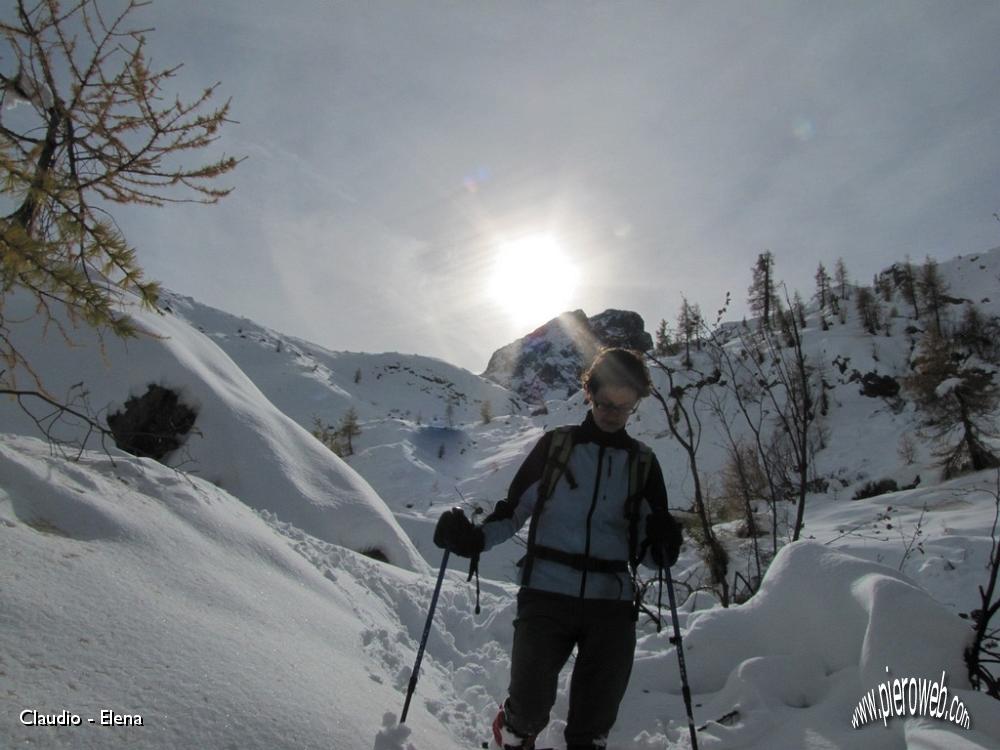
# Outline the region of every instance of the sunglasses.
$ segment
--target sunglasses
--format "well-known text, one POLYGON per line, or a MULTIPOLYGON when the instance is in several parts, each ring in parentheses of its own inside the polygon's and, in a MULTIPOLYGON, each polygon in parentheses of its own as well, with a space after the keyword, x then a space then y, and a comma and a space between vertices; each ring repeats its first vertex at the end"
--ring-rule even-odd
POLYGON ((597 400, 593 400, 593 407, 605 414, 614 414, 624 416, 634 414, 637 410, 638 406, 638 402, 627 405, 619 405, 597 400))

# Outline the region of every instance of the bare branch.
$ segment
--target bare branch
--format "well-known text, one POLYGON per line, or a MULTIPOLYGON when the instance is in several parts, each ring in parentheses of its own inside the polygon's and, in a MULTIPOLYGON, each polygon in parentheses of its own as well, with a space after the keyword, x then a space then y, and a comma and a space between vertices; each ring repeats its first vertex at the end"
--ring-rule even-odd
POLYGON ((972 613, 973 626, 975 635, 972 644, 965 650, 965 658, 969 671, 970 680, 974 688, 985 692, 1000 701, 1000 673, 987 665, 1000 664, 1000 626, 994 624, 994 618, 1000 610, 1000 593, 997 589, 1000 578, 1000 537, 997 532, 1000 527, 1000 469, 996 473, 996 484, 992 493, 995 504, 995 512, 990 536, 992 544, 987 566, 988 573, 986 587, 979 586, 980 600, 980 608, 972 613))
MULTIPOLYGON (((62 318, 123 337, 137 334, 133 322, 118 311, 122 300, 133 295, 146 306, 154 305, 159 286, 144 280, 135 253, 112 218, 99 205, 105 202, 159 206, 171 203, 215 203, 231 191, 215 184, 242 160, 227 155, 191 164, 183 162, 214 144, 229 118, 230 102, 212 105, 220 84, 213 84, 189 101, 166 97, 165 89, 181 65, 152 70, 145 54, 147 28, 132 23, 134 14, 149 3, 136 0, 117 5, 109 16, 97 0, 73 0, 65 5, 55 0, 15 0, 14 11, 0 26, 0 34, 17 73, 0 75, 0 96, 26 102, 23 113, 0 124, 0 192, 12 212, 0 218, 0 323, 0 387, 16 399, 50 398, 40 377, 17 347, 3 318, 4 300, 17 287, 32 294, 46 326, 54 322, 66 338, 62 318), (22 392, 16 384, 18 372, 33 379, 38 391, 22 392)), ((77 417, 67 405, 60 415, 77 417)))

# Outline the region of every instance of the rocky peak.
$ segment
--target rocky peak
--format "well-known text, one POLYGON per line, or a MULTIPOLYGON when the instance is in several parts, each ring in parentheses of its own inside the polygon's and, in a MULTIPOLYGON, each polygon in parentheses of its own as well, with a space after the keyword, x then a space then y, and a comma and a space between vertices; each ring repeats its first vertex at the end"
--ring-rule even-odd
POLYGON ((600 349, 607 346, 626 347, 646 351, 653 347, 652 337, 645 331, 643 317, 631 311, 607 310, 589 319, 581 309, 564 313, 520 339, 497 350, 492 356, 483 376, 516 392, 530 403, 541 404, 546 400, 567 398, 579 389, 580 376, 600 349))
POLYGON ((609 309, 589 319, 590 324, 597 338, 601 341, 603 346, 623 347, 645 352, 653 348, 653 341, 651 335, 645 331, 643 318, 635 312, 621 310, 609 309))

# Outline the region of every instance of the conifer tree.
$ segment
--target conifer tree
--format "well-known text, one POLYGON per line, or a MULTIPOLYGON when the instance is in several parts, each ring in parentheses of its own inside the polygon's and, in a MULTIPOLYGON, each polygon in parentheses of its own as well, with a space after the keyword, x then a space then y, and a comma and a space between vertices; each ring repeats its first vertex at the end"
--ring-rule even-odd
POLYGON ((0 391, 15 387, 15 369, 27 370, 43 391, 42 379, 16 348, 3 312, 7 296, 16 288, 26 289, 37 300, 39 313, 51 321, 59 307, 75 322, 81 321, 124 338, 137 332, 129 318, 116 313, 119 301, 130 293, 148 307, 156 302, 158 286, 145 280, 135 254, 108 211, 116 205, 160 206, 180 202, 214 203, 229 193, 214 182, 234 169, 240 159, 226 156, 186 167, 183 162, 215 143, 230 106, 209 107, 217 86, 210 86, 190 102, 166 94, 164 87, 180 68, 152 69, 146 56, 146 31, 132 24, 131 14, 148 3, 137 0, 124 1, 114 15, 94 0, 76 0, 64 6, 55 0, 15 0, 0 26, 7 52, 0 52, 4 70, 0 75, 0 105, 5 113, 0 128, 0 160, 2 205, 9 209, 0 222, 0 391))
POLYGON ((874 284, 874 288, 877 289, 884 302, 891 303, 893 299, 893 290, 892 281, 888 273, 881 273, 875 275, 874 284))
POLYGON ((965 308, 961 322, 957 331, 957 339, 960 344, 986 361, 997 363, 997 353, 1000 349, 1000 320, 987 318, 974 303, 969 302, 965 308))
POLYGON ((751 433, 768 481, 772 508, 772 534, 775 554, 777 550, 778 507, 791 495, 796 495, 796 512, 791 538, 797 541, 803 530, 805 505, 809 490, 809 479, 816 440, 817 390, 814 377, 816 369, 806 350, 798 317, 793 310, 783 318, 788 329, 784 332, 786 348, 779 347, 776 336, 765 330, 750 331, 746 326, 738 330, 741 354, 734 357, 726 346, 714 346, 711 351, 716 355, 717 367, 751 433))
POLYGON ((690 304, 686 297, 682 297, 682 304, 678 314, 677 331, 684 344, 685 352, 684 364, 687 368, 692 366, 691 353, 691 342, 697 340, 702 322, 700 307, 696 304, 690 304))
POLYGON ((918 286, 921 297, 927 309, 933 315, 935 331, 942 333, 942 325, 941 314, 946 303, 945 299, 948 292, 948 285, 941 276, 936 261, 927 255, 925 262, 921 268, 918 280, 918 286))
POLYGON ((762 326, 770 330, 775 299, 774 259, 770 250, 759 254, 752 270, 752 282, 748 290, 748 303, 752 312, 759 317, 762 326))
POLYGON ((663 357, 668 355, 672 352, 673 348, 667 321, 662 318, 655 333, 654 354, 658 357, 663 357))
POLYGON ((338 437, 344 442, 341 443, 344 451, 343 455, 349 456, 354 454, 353 443, 353 438, 360 436, 361 431, 357 412, 352 405, 341 419, 337 432, 338 437))
POLYGON ((797 291, 795 291, 793 297, 792 310, 796 317, 800 328, 805 328, 807 324, 805 304, 804 303, 801 294, 797 291))
POLYGON ((835 267, 835 281, 837 286, 839 298, 844 301, 849 298, 849 278, 847 269, 843 258, 838 258, 835 267))
POLYGON ((856 294, 855 303, 862 324, 867 331, 873 335, 877 334, 881 323, 881 305, 878 299, 869 287, 859 287, 856 294))
POLYGON ((821 314, 826 309, 831 292, 830 287, 831 279, 823 263, 820 261, 815 275, 816 287, 815 299, 817 300, 821 314))
POLYGON ((918 285, 915 271, 908 255, 901 268, 900 290, 905 301, 913 307, 915 319, 919 320, 921 315, 919 301, 919 296, 918 285))
POLYGON ((335 453, 339 454, 340 450, 336 431, 331 426, 324 423, 318 416, 313 416, 313 428, 310 433, 315 437, 325 446, 335 453))
POLYGON ((968 364, 968 359, 936 330, 932 328, 925 337, 913 364, 913 375, 905 381, 924 414, 932 435, 942 446, 938 453, 946 480, 966 470, 977 471, 1000 466, 1000 461, 990 449, 985 439, 999 436, 996 425, 997 410, 1000 405, 1000 388, 995 381, 995 373, 968 364))

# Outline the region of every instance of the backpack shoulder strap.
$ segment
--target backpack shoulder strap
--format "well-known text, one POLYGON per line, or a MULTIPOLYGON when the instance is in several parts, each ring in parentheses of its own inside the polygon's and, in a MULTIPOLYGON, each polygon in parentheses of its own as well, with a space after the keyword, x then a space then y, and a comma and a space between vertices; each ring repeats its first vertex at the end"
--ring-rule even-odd
POLYGON ((653 461, 653 451, 649 446, 636 440, 636 447, 632 452, 630 458, 629 491, 630 498, 636 498, 640 497, 645 487, 653 461))
POLYGON ((576 480, 568 470, 569 458, 573 448, 573 434, 574 428, 570 425, 554 429, 545 466, 543 470, 539 491, 539 499, 546 499, 551 496, 560 478, 565 474, 568 481, 572 487, 576 487, 576 480))
POLYGON ((562 426, 551 431, 551 441, 540 481, 537 498, 530 521, 527 544, 527 552, 523 561, 522 585, 527 586, 530 581, 535 554, 535 542, 537 523, 546 500, 550 497, 561 477, 565 475, 571 486, 576 488, 576 482, 568 468, 569 458, 573 448, 573 438, 574 426, 562 426))
POLYGON ((639 511, 645 488, 654 459, 653 451, 649 446, 636 440, 635 444, 630 452, 629 469, 629 495, 625 504, 625 513, 628 519, 629 527, 629 559, 634 571, 642 555, 639 549, 639 511))

